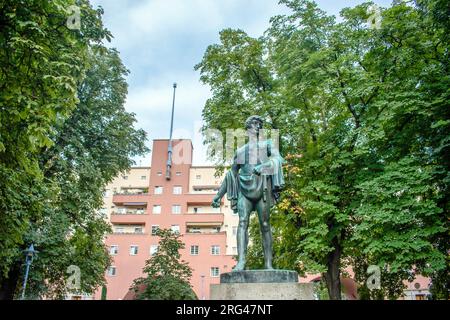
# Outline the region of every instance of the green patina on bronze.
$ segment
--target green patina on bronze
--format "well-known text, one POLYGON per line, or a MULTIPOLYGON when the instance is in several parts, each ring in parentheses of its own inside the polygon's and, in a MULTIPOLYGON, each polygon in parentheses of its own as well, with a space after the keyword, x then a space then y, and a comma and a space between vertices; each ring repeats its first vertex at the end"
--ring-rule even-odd
POLYGON ((233 163, 212 203, 212 207, 219 207, 222 198, 226 193, 232 209, 239 214, 239 222, 237 234, 238 262, 233 271, 239 271, 244 270, 246 263, 246 256, 248 244, 248 228, 250 215, 253 211, 257 211, 261 230, 264 253, 265 269, 272 269, 272 247, 273 243, 270 222, 270 208, 278 201, 280 192, 284 185, 284 179, 282 169, 283 160, 277 148, 271 140, 260 137, 263 121, 259 116, 252 116, 247 119, 245 124, 249 137, 249 142, 237 150, 233 160, 233 163))

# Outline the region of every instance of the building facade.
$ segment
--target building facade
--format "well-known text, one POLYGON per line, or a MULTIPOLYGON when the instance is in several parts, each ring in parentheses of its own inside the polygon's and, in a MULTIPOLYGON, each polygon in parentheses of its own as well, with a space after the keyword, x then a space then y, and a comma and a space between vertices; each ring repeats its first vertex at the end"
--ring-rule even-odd
MULTIPOLYGON (((112 226, 113 232, 105 240, 114 261, 106 274, 106 298, 115 300, 123 299, 135 279, 143 276, 142 270, 146 261, 157 251, 158 239, 154 234, 157 228, 171 229, 181 234, 186 247, 181 252, 182 259, 188 262, 193 270, 191 281, 193 288, 199 299, 208 299, 210 284, 219 283, 221 273, 231 271, 235 263, 233 257, 236 253, 236 231, 239 217, 231 211, 228 201, 224 199, 220 208, 212 208, 210 204, 223 179, 214 177, 215 167, 192 166, 193 147, 190 140, 173 140, 173 161, 170 181, 165 178, 168 146, 169 140, 153 140, 151 167, 136 167, 116 178, 106 189, 103 208, 112 226)), ((101 299, 101 289, 95 295, 94 299, 101 299)))

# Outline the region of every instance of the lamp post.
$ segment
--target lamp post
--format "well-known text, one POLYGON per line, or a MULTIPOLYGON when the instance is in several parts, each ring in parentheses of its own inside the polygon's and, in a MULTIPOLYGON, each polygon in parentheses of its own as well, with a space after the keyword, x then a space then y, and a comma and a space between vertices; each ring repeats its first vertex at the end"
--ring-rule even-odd
POLYGON ((24 250, 26 257, 26 267, 25 278, 24 278, 22 294, 21 298, 22 300, 25 298, 25 294, 28 276, 29 274, 29 269, 32 262, 34 258, 38 251, 34 250, 34 246, 32 243, 29 248, 25 250, 24 250))

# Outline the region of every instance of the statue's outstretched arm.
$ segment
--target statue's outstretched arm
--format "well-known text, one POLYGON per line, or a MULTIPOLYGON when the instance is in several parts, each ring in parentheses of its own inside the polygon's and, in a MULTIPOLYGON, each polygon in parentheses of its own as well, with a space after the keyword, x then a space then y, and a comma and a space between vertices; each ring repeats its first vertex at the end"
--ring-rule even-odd
POLYGON ((213 200, 212 205, 214 208, 220 207, 220 204, 221 200, 226 193, 227 191, 227 180, 225 175, 225 178, 220 187, 216 195, 213 200))

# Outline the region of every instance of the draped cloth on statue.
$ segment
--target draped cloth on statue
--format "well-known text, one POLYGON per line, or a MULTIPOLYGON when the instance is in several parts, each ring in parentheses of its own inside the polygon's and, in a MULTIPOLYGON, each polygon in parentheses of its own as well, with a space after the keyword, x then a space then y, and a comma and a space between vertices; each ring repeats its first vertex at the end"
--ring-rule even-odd
POLYGON ((272 161, 272 170, 273 174, 271 175, 270 175, 272 190, 272 192, 274 203, 278 202, 280 195, 280 193, 284 187, 285 183, 282 170, 282 165, 284 161, 284 160, 279 154, 276 156, 272 157, 270 161, 272 161))
POLYGON ((235 176, 231 170, 226 173, 224 184, 225 182, 226 186, 227 198, 229 200, 231 205, 231 208, 236 214, 237 210, 237 202, 239 191, 239 184, 235 176))
POLYGON ((267 146, 267 154, 268 156, 263 163, 265 167, 262 171, 260 176, 256 175, 251 175, 237 174, 231 170, 228 171, 223 182, 226 186, 227 199, 230 201, 231 209, 235 212, 237 212, 237 205, 239 190, 245 196, 251 198, 255 197, 258 191, 262 191, 264 194, 264 200, 269 200, 271 205, 274 205, 279 199, 280 193, 283 188, 285 183, 282 170, 282 167, 284 160, 279 154, 278 149, 274 148, 270 140, 262 142, 267 146))

